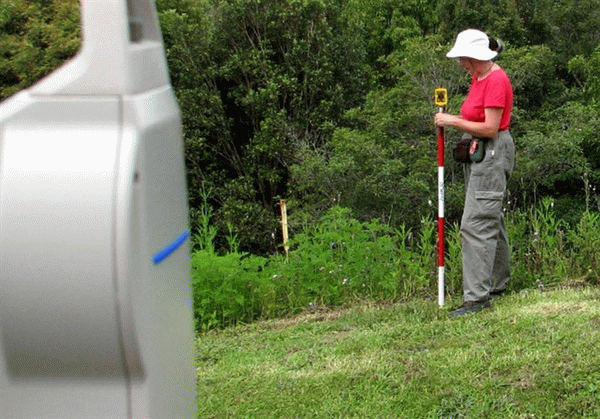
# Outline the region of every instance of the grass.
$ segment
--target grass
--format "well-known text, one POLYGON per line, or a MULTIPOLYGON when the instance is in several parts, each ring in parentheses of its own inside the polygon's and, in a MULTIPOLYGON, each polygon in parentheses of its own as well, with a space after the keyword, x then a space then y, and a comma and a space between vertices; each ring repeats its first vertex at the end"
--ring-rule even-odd
POLYGON ((198 412, 200 418, 547 418, 600 418, 600 353, 598 349, 600 322, 600 290, 595 288, 523 291, 504 297, 494 303, 492 310, 451 320, 436 304, 422 301, 388 305, 365 303, 336 311, 317 308, 293 318, 266 321, 209 332, 198 336, 198 412))

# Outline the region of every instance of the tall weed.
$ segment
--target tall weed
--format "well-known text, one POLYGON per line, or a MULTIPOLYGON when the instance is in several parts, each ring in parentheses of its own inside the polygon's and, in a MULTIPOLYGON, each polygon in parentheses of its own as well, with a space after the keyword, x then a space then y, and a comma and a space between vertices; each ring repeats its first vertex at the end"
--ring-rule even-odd
POLYGON ((461 295, 463 290, 462 283, 462 242, 459 223, 455 223, 446 228, 446 243, 445 272, 445 279, 446 293, 456 295, 461 295))
POLYGON ((600 214, 586 211, 582 216, 576 227, 570 231, 568 237, 572 244, 571 258, 572 268, 572 273, 576 279, 582 279, 594 284, 598 284, 600 272, 600 214))
POLYGON ((286 293, 291 311, 300 310, 308 306, 337 305, 346 303, 350 300, 359 297, 368 297, 378 299, 388 298, 397 294, 401 279, 398 275, 396 251, 391 230, 378 222, 362 223, 354 219, 347 208, 333 207, 316 226, 296 235, 290 242, 290 252, 287 258, 277 257, 270 261, 268 271, 286 293), (295 285, 292 291, 288 284, 295 285))
POLYGON ((566 233, 569 229, 568 224, 555 216, 553 199, 544 198, 539 206, 531 208, 525 212, 516 212, 510 215, 508 225, 509 235, 512 251, 512 273, 513 281, 511 285, 512 289, 519 289, 537 286, 541 288, 558 284, 567 280, 570 273, 569 250, 570 246, 566 233))
POLYGON ((266 261, 263 257, 235 253, 219 256, 213 252, 204 249, 195 252, 191 258, 192 268, 192 281, 196 329, 200 331, 207 330, 217 327, 229 326, 242 322, 250 322, 258 317, 263 303, 262 298, 260 273, 266 261))

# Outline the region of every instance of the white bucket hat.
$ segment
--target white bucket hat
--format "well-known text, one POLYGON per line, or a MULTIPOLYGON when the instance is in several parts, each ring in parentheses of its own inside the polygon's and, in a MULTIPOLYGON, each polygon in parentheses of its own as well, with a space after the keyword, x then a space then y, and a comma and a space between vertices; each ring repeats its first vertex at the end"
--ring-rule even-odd
POLYGON ((492 51, 489 47, 489 38, 484 32, 474 29, 467 29, 458 34, 453 48, 445 55, 449 58, 467 57, 482 61, 489 61, 497 55, 497 51, 492 51))

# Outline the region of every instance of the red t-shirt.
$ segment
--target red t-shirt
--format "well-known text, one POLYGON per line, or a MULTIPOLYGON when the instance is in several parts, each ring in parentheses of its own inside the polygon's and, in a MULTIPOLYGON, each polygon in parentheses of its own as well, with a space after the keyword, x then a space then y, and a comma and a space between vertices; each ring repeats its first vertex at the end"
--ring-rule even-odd
POLYGON ((461 108, 461 115, 464 119, 475 122, 485 122, 485 108, 502 108, 503 111, 500 123, 499 130, 508 130, 510 122, 513 103, 513 93, 510 81, 503 69, 498 69, 489 74, 485 79, 478 81, 476 77, 473 77, 469 93, 461 108))

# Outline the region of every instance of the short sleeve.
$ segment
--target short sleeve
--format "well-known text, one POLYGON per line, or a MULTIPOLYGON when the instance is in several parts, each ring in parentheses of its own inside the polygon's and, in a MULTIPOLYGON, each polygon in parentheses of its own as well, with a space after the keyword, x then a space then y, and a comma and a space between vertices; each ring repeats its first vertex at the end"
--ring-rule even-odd
POLYGON ((486 94, 484 97, 484 108, 505 108, 507 104, 507 98, 509 94, 509 86, 506 82, 503 72, 498 71, 491 74, 487 83, 486 94))

